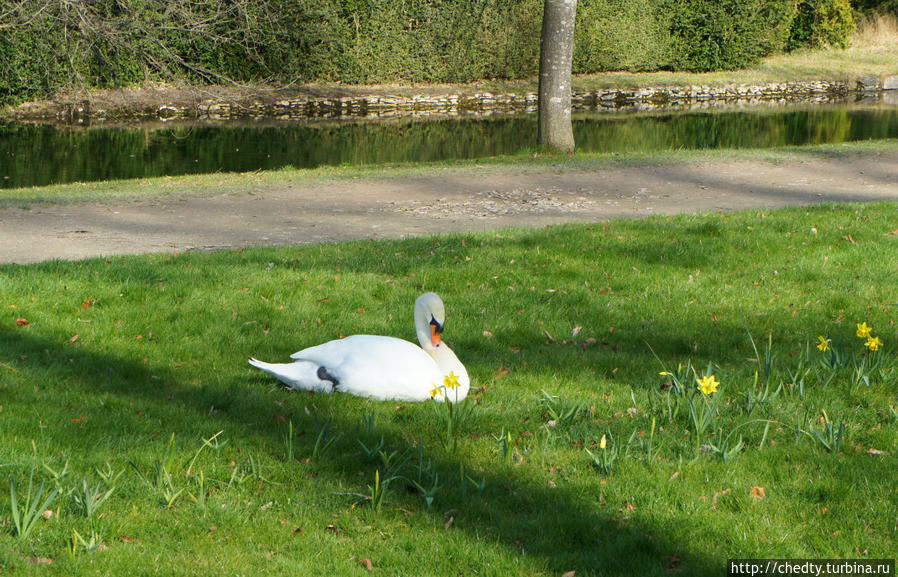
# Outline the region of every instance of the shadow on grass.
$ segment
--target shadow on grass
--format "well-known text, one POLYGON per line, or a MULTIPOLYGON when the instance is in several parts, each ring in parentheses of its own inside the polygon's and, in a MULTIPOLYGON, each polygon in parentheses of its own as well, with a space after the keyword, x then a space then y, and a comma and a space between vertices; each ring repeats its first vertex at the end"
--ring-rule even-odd
MULTIPOLYGON (((229 438, 254 437, 273 453, 283 448, 283 425, 273 418, 275 410, 290 411, 298 429, 315 431, 311 416, 302 413, 301 405, 312 402, 323 407, 333 421, 334 429, 349 433, 358 430, 359 423, 341 418, 341 410, 352 404, 369 402, 336 395, 326 397, 284 392, 283 408, 276 408, 267 394, 252 394, 252 389, 270 381, 262 375, 244 382, 199 387, 191 384, 176 370, 53 341, 36 335, 36 331, 0 328, 0 349, 5 368, 14 370, 19 383, 39 383, 35 388, 8 386, 0 390, 0 403, 31 403, 42 424, 50 427, 42 443, 54 436, 55 450, 89 454, 98 440, 112 444, 115 451, 127 453, 128 448, 157 438, 164 443, 173 431, 181 438, 207 436, 212 427, 227 429, 229 438), (90 409, 90 418, 84 419, 78 396, 115 398, 119 404, 107 403, 103 414, 90 409)), ((597 506, 599 495, 580 494, 573 488, 551 488, 528 477, 526 468, 496 466, 498 470, 476 473, 486 484, 482 492, 469 491, 466 497, 453 490, 440 499, 440 511, 455 510, 454 529, 468 532, 469 538, 495 542, 497 546, 538 561, 551 571, 559 573, 576 570, 577 574, 632 575, 668 574, 670 569, 684 569, 694 575, 718 575, 724 568, 712 565, 702 552, 647 523, 634 520, 626 510, 615 513, 597 506)), ((354 455, 317 462, 322 481, 352 486, 372 469, 355 455, 359 452, 353 434, 346 434, 339 447, 354 455)), ((464 455, 424 449, 424 455, 442 479, 453 478, 462 466, 471 469, 464 455)), ((417 440, 415 431, 407 430, 399 419, 376 428, 375 435, 382 436, 386 447, 409 447, 409 438, 417 440)), ((425 410, 425 405, 415 405, 406 411, 425 410)), ((308 445, 313 434, 302 440, 308 445)))

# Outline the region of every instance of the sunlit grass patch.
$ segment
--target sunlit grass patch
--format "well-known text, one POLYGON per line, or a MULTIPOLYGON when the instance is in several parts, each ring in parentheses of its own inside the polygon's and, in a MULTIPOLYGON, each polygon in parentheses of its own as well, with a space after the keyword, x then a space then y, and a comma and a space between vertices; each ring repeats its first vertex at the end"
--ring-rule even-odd
POLYGON ((851 38, 851 48, 876 52, 885 52, 898 53, 898 16, 886 13, 887 14, 877 14, 861 18, 858 22, 857 28, 851 38))
POLYGON ((395 574, 582 575, 721 574, 729 557, 888 557, 895 549, 895 456, 898 449, 894 267, 898 254, 894 203, 684 216, 391 241, 172 255, 154 255, 0 267, 0 520, 0 564, 17 572, 116 573, 141 565, 174 575, 368 572, 395 574), (468 399, 456 404, 377 402, 337 394, 329 396, 289 392, 245 363, 250 355, 278 360, 306 346, 353 333, 387 334, 414 340, 411 304, 424 289, 440 292, 449 313, 444 336, 468 368, 474 386, 468 399), (19 513, 57 493, 21 539, 13 516, 12 483, 19 513))

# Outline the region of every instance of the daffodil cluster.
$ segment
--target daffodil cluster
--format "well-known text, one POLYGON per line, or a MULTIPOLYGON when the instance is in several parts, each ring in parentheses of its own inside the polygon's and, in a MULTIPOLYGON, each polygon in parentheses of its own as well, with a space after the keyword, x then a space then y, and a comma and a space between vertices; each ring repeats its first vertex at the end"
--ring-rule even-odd
POLYGON ((864 322, 857 325, 857 329, 856 333, 857 337, 866 339, 864 346, 871 351, 877 351, 883 344, 879 337, 872 334, 872 327, 869 327, 866 322, 864 322))
POLYGON ((434 388, 430 392, 432 398, 436 398, 439 396, 446 396, 447 391, 456 389, 459 385, 459 377, 453 374, 455 372, 450 372, 444 379, 443 386, 438 386, 434 384, 434 388))
MULTIPOLYGON (((883 343, 879 337, 872 334, 872 327, 865 322, 856 324, 856 336, 865 340, 864 345, 867 349, 874 352, 879 350, 883 343)), ((831 340, 820 334, 816 347, 822 352, 829 351, 831 340)))

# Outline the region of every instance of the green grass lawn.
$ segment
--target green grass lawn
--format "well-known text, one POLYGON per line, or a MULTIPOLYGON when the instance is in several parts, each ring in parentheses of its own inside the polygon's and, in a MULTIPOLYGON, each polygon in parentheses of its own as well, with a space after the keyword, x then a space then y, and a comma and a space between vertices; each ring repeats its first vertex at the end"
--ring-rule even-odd
POLYGON ((556 575, 721 575, 728 558, 769 557, 883 558, 898 550, 898 391, 895 264, 898 260, 896 203, 684 216, 431 238, 227 252, 143 256, 0 267, 0 572, 47 575, 363 575, 556 575), (277 361, 306 346, 353 333, 388 334, 414 340, 412 302, 423 290, 439 291, 448 308, 445 338, 467 366, 477 391, 459 405, 399 403, 284 391, 275 380, 245 364, 248 356, 277 361), (855 331, 865 322, 884 345, 871 352, 855 331), (720 382, 717 393, 700 393, 696 378, 708 374, 720 382), (816 348, 819 335, 830 341, 827 352, 816 348))

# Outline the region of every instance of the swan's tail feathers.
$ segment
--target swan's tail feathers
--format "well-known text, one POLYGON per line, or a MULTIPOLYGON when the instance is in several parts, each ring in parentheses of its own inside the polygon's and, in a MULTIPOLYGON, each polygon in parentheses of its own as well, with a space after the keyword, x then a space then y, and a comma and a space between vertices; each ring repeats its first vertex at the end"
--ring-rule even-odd
POLYGON ((289 363, 267 363, 250 357, 248 363, 272 375, 289 387, 296 390, 304 390, 331 393, 335 384, 331 381, 320 378, 320 365, 307 361, 300 361, 289 363))

